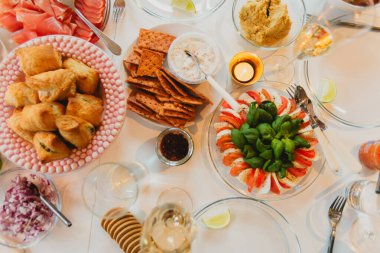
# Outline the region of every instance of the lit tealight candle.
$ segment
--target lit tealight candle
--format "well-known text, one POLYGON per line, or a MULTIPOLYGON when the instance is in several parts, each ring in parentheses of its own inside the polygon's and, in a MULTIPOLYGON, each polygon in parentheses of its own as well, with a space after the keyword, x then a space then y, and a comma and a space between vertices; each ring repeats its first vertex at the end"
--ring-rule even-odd
POLYGON ((240 62, 236 64, 233 69, 233 74, 236 79, 241 82, 244 83, 251 81, 253 79, 255 72, 254 68, 250 63, 246 62, 240 62))

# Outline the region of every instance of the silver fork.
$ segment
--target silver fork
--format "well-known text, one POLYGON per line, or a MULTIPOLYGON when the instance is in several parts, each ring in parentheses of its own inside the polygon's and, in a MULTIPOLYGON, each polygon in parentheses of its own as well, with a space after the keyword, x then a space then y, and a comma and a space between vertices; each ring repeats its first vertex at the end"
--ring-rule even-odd
POLYGON ((125 8, 125 1, 123 0, 116 0, 114 1, 113 10, 113 21, 115 21, 117 23, 125 8))
POLYGON ((345 206, 346 202, 346 198, 341 196, 338 196, 331 205, 329 209, 328 214, 329 219, 332 230, 329 241, 328 251, 326 252, 331 253, 333 252, 334 243, 336 234, 336 228, 341 219, 343 210, 345 206))

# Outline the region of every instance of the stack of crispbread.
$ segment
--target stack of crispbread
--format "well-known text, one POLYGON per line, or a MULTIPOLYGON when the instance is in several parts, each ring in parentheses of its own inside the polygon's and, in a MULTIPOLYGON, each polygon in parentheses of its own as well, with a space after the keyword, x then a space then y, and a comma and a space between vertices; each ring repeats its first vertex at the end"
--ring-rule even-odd
POLYGON ((109 210, 101 222, 101 225, 106 232, 117 242, 122 250, 126 253, 141 253, 140 241, 142 230, 142 226, 136 218, 130 213, 128 213, 117 218, 106 218, 111 217, 121 211, 118 208, 109 210))
POLYGON ((141 28, 137 44, 130 54, 124 61, 124 66, 128 74, 126 81, 133 90, 128 99, 127 109, 136 113, 148 119, 164 124, 182 128, 189 122, 194 120, 196 112, 196 107, 208 103, 212 103, 209 99, 190 85, 176 78, 169 70, 165 69, 162 65, 171 44, 175 37, 164 33, 148 30, 141 28))

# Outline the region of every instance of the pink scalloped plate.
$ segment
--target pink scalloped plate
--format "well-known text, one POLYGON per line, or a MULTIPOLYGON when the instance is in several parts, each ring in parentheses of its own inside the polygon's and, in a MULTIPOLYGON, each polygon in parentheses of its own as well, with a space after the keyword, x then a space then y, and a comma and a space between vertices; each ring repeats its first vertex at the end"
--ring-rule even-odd
POLYGON ((91 142, 86 148, 78 149, 74 149, 70 157, 64 159, 42 164, 38 159, 37 155, 32 145, 15 134, 11 129, 7 127, 6 121, 12 115, 13 107, 5 105, 4 98, 8 85, 24 77, 14 50, 6 57, 0 65, 0 152, 11 161, 21 167, 41 172, 56 173, 68 172, 79 168, 99 157, 110 144, 117 136, 123 125, 126 113, 126 90, 117 69, 111 60, 101 49, 86 41, 75 37, 62 35, 52 35, 34 39, 23 44, 17 48, 24 47, 49 44, 62 53, 63 56, 72 57, 81 61, 98 71, 100 75, 101 84, 103 89, 103 101, 104 109, 102 123, 91 142))

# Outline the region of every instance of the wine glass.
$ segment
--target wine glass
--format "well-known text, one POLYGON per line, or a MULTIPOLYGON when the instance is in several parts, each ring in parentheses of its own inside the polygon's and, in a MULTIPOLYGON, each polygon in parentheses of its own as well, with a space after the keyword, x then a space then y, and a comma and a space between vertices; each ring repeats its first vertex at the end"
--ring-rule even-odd
POLYGON ((148 173, 144 166, 136 162, 124 164, 110 163, 101 164, 92 169, 82 182, 81 193, 86 206, 94 215, 108 219, 118 218, 127 213, 136 200, 138 195, 138 182, 148 173), (110 212, 111 209, 118 210, 114 212, 110 212))
POLYGON ((350 240, 354 246, 361 252, 380 252, 380 229, 379 231, 380 223, 380 195, 376 193, 376 181, 359 180, 351 183, 346 187, 345 192, 347 199, 347 203, 353 208, 358 211, 358 216, 351 228, 350 233, 350 240))
POLYGON ((342 6, 339 0, 326 0, 321 11, 315 16, 308 14, 306 23, 290 49, 290 57, 278 55, 274 55, 268 58, 264 62, 265 69, 264 76, 265 80, 280 81, 291 81, 294 73, 294 68, 293 63, 297 60, 304 60, 323 55, 330 51, 334 48, 343 46, 361 36, 370 30, 375 21, 376 15, 373 0, 364 0, 369 2, 367 6, 348 10, 342 6))
POLYGON ((150 214, 144 224, 142 235, 141 244, 142 252, 159 252, 166 253, 185 252, 190 252, 191 242, 194 237, 195 231, 192 218, 190 213, 193 207, 190 195, 184 190, 180 188, 169 188, 161 193, 157 201, 157 205, 150 214))

